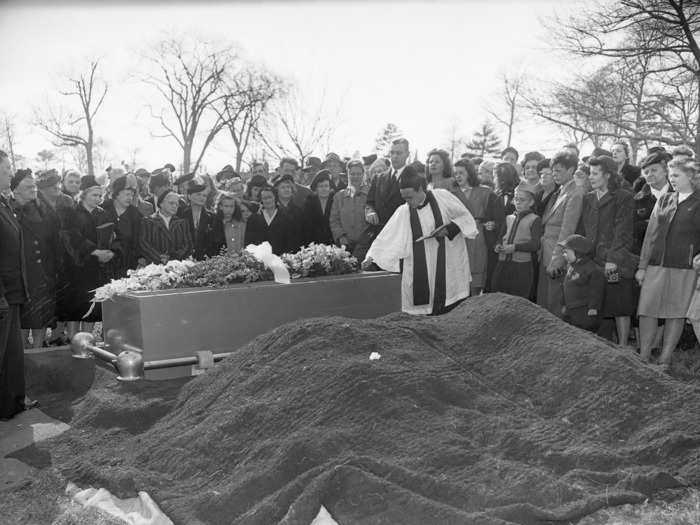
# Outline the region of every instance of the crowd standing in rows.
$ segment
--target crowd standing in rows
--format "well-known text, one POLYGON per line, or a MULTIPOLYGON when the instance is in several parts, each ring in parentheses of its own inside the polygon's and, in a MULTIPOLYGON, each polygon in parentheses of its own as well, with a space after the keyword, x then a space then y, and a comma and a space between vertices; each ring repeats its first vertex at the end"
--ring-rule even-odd
MULTIPOLYGON (((15 348, 1 353, 0 388, 4 397, 20 390, 8 372, 30 338, 34 346, 61 343, 102 318, 99 304, 88 314, 92 290, 141 266, 190 257, 201 259, 268 241, 276 254, 295 251, 310 242, 343 245, 361 261, 394 212, 404 203, 399 182, 409 162, 409 143, 405 138, 393 141, 387 158, 373 155, 359 159, 342 159, 332 152, 323 160, 311 156, 302 168, 293 158, 284 158, 272 174, 264 163, 255 163, 243 178, 228 165, 214 176, 189 174, 177 177, 172 163, 151 172, 141 168, 132 173, 114 167, 99 179, 73 172, 11 170, 7 154, 0 154, 0 348, 15 348), (52 328, 52 341, 46 341, 47 328, 52 328)), ((428 188, 447 190, 460 200, 475 220, 477 235, 465 239, 472 296, 487 292, 502 292, 528 298, 571 323, 626 345, 638 324, 640 355, 648 361, 654 348, 661 348, 660 364, 668 365, 687 319, 700 336, 700 294, 696 289, 700 260, 700 176, 691 148, 679 147, 670 152, 662 147, 650 148, 638 167, 631 164, 627 143, 617 141, 608 152, 597 147, 589 157, 579 158, 579 149, 571 143, 549 159, 537 151, 520 156, 514 147, 504 149, 499 160, 464 155, 456 160, 437 148, 409 168, 424 177, 428 188)), ((0 399, 5 414, 13 411, 9 399, 0 399)))

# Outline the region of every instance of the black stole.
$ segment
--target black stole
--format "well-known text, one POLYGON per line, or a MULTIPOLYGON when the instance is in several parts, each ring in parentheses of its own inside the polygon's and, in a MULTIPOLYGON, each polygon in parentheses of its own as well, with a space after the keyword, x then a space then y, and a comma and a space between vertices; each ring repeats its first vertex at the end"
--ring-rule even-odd
MULTIPOLYGON (((420 222, 416 208, 409 207, 413 246, 413 293, 414 305, 424 305, 430 303, 430 291, 424 242, 429 242, 429 238, 419 244, 414 242, 423 235, 420 222)), ((446 258, 445 237, 434 238, 439 243, 437 258, 434 296, 432 314, 439 314, 444 310, 446 298, 446 258)), ((435 229, 443 225, 442 215, 437 202, 432 192, 428 190, 425 202, 430 205, 435 221, 435 229)))

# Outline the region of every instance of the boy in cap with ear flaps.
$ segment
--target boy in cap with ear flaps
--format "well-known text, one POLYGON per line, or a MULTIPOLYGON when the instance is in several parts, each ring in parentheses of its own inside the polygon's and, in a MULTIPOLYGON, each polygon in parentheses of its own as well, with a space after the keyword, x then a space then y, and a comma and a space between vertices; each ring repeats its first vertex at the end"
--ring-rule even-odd
POLYGON ((583 329, 595 332, 600 324, 600 312, 603 303, 606 279, 602 269, 595 264, 591 258, 593 247, 592 242, 584 236, 573 234, 558 244, 563 247, 564 256, 568 264, 567 272, 562 285, 563 289, 564 305, 562 309, 563 318, 566 322, 583 329))

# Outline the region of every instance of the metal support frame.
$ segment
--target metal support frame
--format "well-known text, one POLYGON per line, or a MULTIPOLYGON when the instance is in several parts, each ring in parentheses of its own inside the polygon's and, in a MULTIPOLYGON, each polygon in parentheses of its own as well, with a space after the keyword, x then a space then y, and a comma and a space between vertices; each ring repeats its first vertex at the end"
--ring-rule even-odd
POLYGON ((118 354, 112 352, 95 344, 95 340, 92 334, 85 332, 78 333, 72 338, 70 347, 72 352, 72 357, 78 359, 86 359, 95 357, 113 365, 118 374, 117 379, 121 381, 134 381, 143 379, 145 370, 149 370, 196 365, 208 369, 208 365, 228 357, 230 353, 223 353, 213 354, 207 351, 199 352, 194 356, 151 361, 144 361, 142 349, 125 343, 120 333, 116 330, 110 330, 107 334, 107 348, 117 350, 118 354))

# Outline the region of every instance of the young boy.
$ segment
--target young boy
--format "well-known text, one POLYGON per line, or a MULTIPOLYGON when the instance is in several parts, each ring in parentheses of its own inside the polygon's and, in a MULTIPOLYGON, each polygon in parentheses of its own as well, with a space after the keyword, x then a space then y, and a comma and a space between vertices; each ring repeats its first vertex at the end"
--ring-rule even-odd
POLYGON ((501 241, 495 247, 495 252, 499 254, 497 263, 492 278, 492 289, 496 292, 501 292, 526 298, 530 297, 534 281, 535 269, 533 261, 539 248, 542 235, 542 220, 532 210, 536 200, 533 192, 521 187, 517 187, 514 198, 515 212, 506 217, 507 230, 501 241))
POLYGON ((568 264, 567 273, 563 282, 564 306, 562 310, 564 320, 577 327, 594 332, 598 329, 600 322, 600 311, 604 297, 606 279, 602 270, 591 260, 591 254, 593 247, 592 242, 585 237, 573 234, 560 244, 564 250, 564 256, 568 264))

